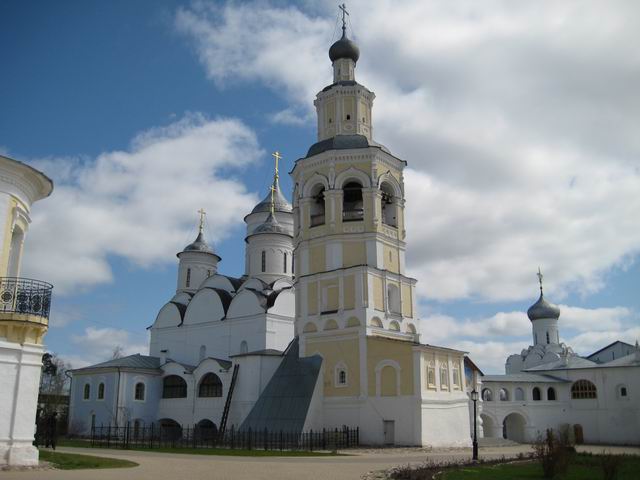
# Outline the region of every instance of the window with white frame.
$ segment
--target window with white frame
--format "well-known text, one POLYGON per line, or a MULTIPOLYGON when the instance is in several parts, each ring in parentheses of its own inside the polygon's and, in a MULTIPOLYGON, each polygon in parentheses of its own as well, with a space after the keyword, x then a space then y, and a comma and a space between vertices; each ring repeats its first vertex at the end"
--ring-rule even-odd
POLYGON ((460 389, 461 387, 460 367, 458 363, 456 361, 452 366, 453 386, 456 389, 460 389))
POLYGON ((335 387, 344 387, 348 385, 348 377, 346 365, 342 362, 339 362, 335 368, 335 387))
POLYGON ((449 390, 449 374, 448 365, 446 361, 440 363, 440 385, 441 389, 449 390))
POLYGON ((435 389, 436 387, 436 371, 435 364, 434 360, 429 360, 427 364, 427 384, 428 388, 435 389))
POLYGON ((140 382, 136 383, 135 388, 134 399, 138 401, 144 401, 145 399, 145 385, 143 382, 140 382))

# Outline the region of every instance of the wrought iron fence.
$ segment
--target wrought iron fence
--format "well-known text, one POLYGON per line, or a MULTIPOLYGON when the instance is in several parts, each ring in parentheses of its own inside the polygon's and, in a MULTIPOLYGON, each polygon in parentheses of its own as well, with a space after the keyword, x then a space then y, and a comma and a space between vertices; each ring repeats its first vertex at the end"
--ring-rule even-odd
POLYGON ((45 282, 31 279, 12 277, 0 277, 0 311, 4 312, 37 315, 48 319, 50 311, 52 290, 54 286, 45 282))
POLYGON ((220 436, 215 428, 205 428, 197 426, 168 426, 153 424, 146 426, 128 424, 124 426, 96 426, 91 429, 91 447, 112 448, 222 448, 252 450, 289 450, 300 451, 333 450, 353 448, 359 446, 359 428, 350 428, 346 427, 296 433, 282 431, 252 430, 236 431, 233 427, 220 436))

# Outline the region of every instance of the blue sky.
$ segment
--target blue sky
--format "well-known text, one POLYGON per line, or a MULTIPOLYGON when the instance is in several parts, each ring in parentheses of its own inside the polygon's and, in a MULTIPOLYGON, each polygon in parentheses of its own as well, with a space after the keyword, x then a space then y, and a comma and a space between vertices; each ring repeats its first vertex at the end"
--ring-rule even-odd
MULTIPOLYGON (((596 2, 589 13, 573 2, 536 7, 489 2, 479 11, 473 2, 407 2, 399 10, 386 0, 369 9, 364 1, 351 2, 351 31, 362 48, 356 78, 376 92, 374 136, 407 162, 408 269, 419 280, 423 341, 463 348, 488 371, 500 371, 506 354, 518 352, 529 344, 530 328, 524 312, 537 297, 536 270, 539 264, 546 273, 547 297, 563 306, 561 337, 582 354, 619 338, 632 343, 640 335, 637 255, 640 246, 639 145, 632 126, 640 113, 637 88, 640 60, 637 52, 623 50, 638 40, 637 9, 633 2, 615 2, 606 10, 596 2)), ((288 168, 316 140, 312 98, 331 79, 327 51, 335 35, 336 5, 328 2, 137 2, 1 2, 0 60, 5 69, 0 78, 0 151, 38 166, 57 181, 53 197, 35 205, 23 273, 55 283, 55 296, 47 346, 77 366, 100 360, 119 344, 129 353, 146 348, 146 328, 175 289, 176 252, 195 236, 198 207, 208 210, 208 236, 223 259, 222 273, 241 275, 244 243, 242 216, 265 194, 272 170, 270 151, 282 151, 288 168)), ((292 189, 288 177, 282 174, 283 191, 292 189)))

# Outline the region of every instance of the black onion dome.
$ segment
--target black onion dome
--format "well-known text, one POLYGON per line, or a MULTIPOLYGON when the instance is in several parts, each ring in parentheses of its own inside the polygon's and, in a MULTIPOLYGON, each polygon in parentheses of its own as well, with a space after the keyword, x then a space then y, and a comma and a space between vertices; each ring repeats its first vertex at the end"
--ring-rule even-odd
POLYGON ((560 311, 559 307, 545 300, 543 294, 541 294, 538 300, 528 309, 527 314, 530 320, 533 321, 541 319, 558 319, 560 315, 560 311))
POLYGON ((359 48, 353 41, 346 37, 345 31, 343 29, 343 34, 341 38, 332 45, 329 50, 329 59, 333 62, 341 58, 348 58, 356 62, 358 61, 360 53, 359 48))

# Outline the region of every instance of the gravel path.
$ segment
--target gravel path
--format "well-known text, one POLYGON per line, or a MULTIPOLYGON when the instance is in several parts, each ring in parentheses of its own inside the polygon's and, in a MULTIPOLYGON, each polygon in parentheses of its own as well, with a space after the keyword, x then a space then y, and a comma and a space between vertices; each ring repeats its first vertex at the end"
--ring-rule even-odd
MULTIPOLYGON (((126 459, 139 463, 138 467, 123 469, 85 470, 68 471, 56 470, 6 471, 0 474, 2 480, 107 480, 257 480, 261 479, 276 480, 297 480, 301 479, 326 480, 357 480, 370 471, 387 469, 397 465, 422 463, 426 458, 443 461, 469 459, 471 455, 470 449, 431 450, 411 448, 373 449, 361 449, 347 452, 355 455, 343 457, 236 457, 158 453, 139 451, 74 448, 60 448, 59 451, 126 459)), ((515 457, 519 452, 528 453, 532 449, 527 445, 480 448, 480 456, 485 458, 515 457)), ((640 454, 640 448, 609 447, 614 452, 640 454)), ((600 453, 604 447, 580 447, 580 449, 600 453)))

